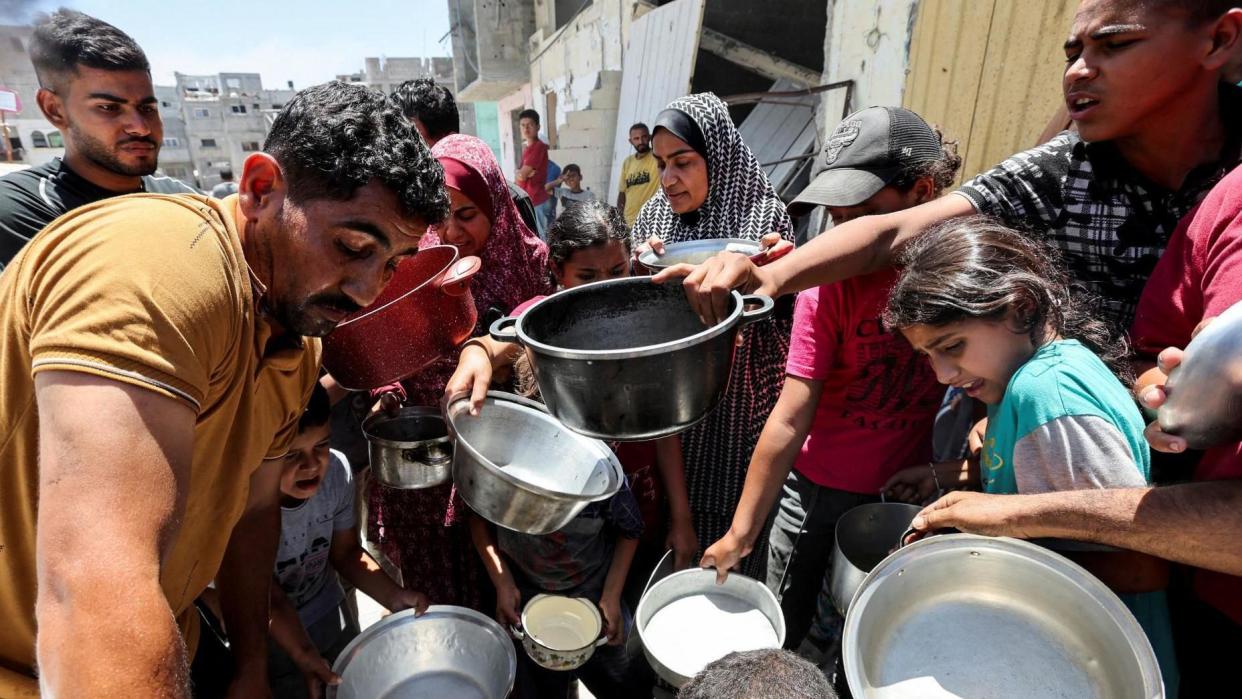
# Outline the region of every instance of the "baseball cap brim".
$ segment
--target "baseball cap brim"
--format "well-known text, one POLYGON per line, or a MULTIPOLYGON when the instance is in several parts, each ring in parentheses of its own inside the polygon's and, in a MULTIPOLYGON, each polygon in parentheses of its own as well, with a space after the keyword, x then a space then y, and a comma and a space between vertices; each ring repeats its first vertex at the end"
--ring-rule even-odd
POLYGON ((847 168, 823 170, 788 206, 788 212, 792 215, 803 215, 816 206, 826 206, 843 207, 860 204, 881 190, 896 176, 901 168, 890 168, 871 170, 847 168))

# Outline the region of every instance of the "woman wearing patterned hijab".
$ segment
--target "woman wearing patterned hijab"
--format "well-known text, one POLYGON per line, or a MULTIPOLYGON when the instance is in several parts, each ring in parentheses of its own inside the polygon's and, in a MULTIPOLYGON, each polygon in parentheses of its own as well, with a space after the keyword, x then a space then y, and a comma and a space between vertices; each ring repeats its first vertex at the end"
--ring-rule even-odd
MULTIPOLYGON (((431 151, 443 167, 451 203, 448 221, 428 229, 419 248, 450 243, 464 255, 479 255, 483 264, 470 285, 479 320, 472 335, 484 334, 491 320, 508 314, 518 304, 534 296, 551 292, 547 246, 523 223, 512 200, 502 172, 486 143, 473 136, 455 134, 438 141, 431 151)), ((465 509, 449 485, 414 491, 392 489, 375 483, 369 491, 368 534, 376 539, 383 553, 400 568, 405 586, 425 592, 433 604, 450 604, 480 608, 487 579, 470 540, 465 509)), ((400 383, 407 404, 436 406, 457 364, 456 355, 441 358, 417 374, 400 383)))
MULTIPOLYGON (((632 230, 635 247, 654 239, 668 243, 714 238, 743 238, 757 241, 769 235, 793 242, 792 225, 782 202, 734 125, 724 102, 709 92, 676 99, 657 118, 653 134, 653 151, 661 170, 661 190, 645 204, 632 230)), ((745 328, 743 344, 738 348, 728 389, 719 407, 682 436, 689 499, 700 548, 704 549, 728 531, 744 483, 751 454, 782 387, 791 326, 791 307, 780 303, 775 319, 745 328)), ((743 574, 764 580, 766 532, 755 539, 760 542, 740 566, 743 574)))

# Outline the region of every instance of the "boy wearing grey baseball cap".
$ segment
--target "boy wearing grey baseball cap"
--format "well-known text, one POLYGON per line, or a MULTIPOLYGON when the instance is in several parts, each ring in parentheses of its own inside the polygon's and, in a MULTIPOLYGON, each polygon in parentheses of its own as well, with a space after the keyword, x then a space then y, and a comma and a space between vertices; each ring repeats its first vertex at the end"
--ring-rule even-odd
POLYGON ((860 216, 904 210, 934 198, 951 185, 961 164, 954 142, 943 144, 941 135, 914 112, 899 107, 872 107, 854 113, 843 119, 825 143, 816 163, 817 176, 788 206, 789 214, 799 216, 808 213, 816 206, 826 206, 836 225, 860 216))

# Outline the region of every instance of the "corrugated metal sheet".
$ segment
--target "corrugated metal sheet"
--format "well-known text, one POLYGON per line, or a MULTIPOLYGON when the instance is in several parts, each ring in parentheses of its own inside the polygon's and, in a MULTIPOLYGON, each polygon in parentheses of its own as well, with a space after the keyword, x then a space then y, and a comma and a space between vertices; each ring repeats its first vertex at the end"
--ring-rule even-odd
POLYGON ((1042 0, 1035 2, 1012 0, 921 0, 910 52, 910 62, 905 87, 903 104, 941 127, 949 137, 959 140, 964 161, 961 173, 967 177, 991 166, 1014 153, 1032 147, 1062 102, 1061 79, 1064 68, 1063 42, 1068 33, 1079 0, 1042 0))
MULTIPOLYGON (((636 19, 631 26, 628 43, 624 56, 624 66, 612 162, 619 168, 624 159, 634 151, 628 141, 628 127, 635 122, 650 123, 669 102, 689 92, 698 50, 698 38, 702 21, 705 0, 676 0, 636 19)), ((619 177, 613 177, 607 201, 615 201, 618 193, 619 177)))
MULTIPOLYGON (((743 139, 760 162, 777 192, 782 192, 804 162, 777 162, 809 153, 815 149, 816 126, 815 109, 819 101, 817 94, 797 97, 781 97, 758 103, 738 128, 743 139)), ((782 78, 771 87, 772 92, 795 91, 802 87, 782 78)))

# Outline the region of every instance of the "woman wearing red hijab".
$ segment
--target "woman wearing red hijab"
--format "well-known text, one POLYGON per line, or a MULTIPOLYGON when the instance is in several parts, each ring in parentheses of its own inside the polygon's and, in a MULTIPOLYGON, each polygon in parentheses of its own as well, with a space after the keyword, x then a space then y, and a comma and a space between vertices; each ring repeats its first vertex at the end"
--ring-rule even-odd
MULTIPOLYGON (((452 244, 464 255, 477 255, 483 266, 473 279, 471 289, 478 315, 474 336, 484 333, 492 320, 507 315, 515 306, 532 297, 551 292, 547 246, 522 222, 500 168, 487 145, 476 137, 456 133, 437 142, 431 152, 443 166, 451 204, 449 217, 443 224, 429 228, 419 247, 452 244)), ((383 552, 401 571, 404 584, 425 592, 433 604, 451 604, 481 609, 486 578, 471 542, 464 505, 453 494, 451 485, 412 491, 392 489, 375 483, 369 491, 368 531, 383 552)), ((456 367, 456 356, 446 356, 401 383, 407 404, 437 406, 445 386, 456 367)))

